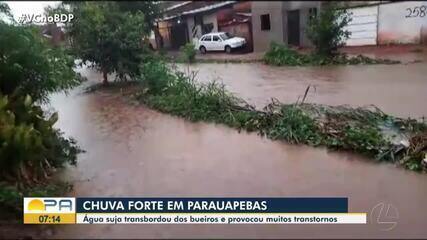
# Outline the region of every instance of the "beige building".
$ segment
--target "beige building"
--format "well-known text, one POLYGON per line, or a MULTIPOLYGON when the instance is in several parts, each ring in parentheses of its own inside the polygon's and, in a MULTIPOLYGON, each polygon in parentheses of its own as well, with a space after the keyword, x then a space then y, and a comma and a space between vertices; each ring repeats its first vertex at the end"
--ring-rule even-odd
MULTIPOLYGON (((178 48, 188 42, 193 41, 208 32, 227 31, 237 36, 244 37, 252 46, 248 49, 258 52, 267 50, 272 41, 284 44, 301 47, 308 47, 312 45, 306 35, 306 27, 310 16, 316 16, 326 4, 331 3, 327 1, 187 1, 183 2, 176 2, 167 8, 163 20, 157 23, 164 48, 178 48)), ((427 1, 337 1, 341 8, 347 8, 352 15, 352 20, 346 28, 351 34, 349 39, 344 43, 348 46, 376 45, 387 44, 415 44, 427 42, 427 1)))
POLYGON ((252 4, 252 16, 254 51, 263 51, 267 50, 271 41, 288 44, 296 46, 310 46, 310 42, 307 38, 305 32, 305 28, 310 15, 315 14, 320 10, 321 2, 319 1, 254 1, 252 4))
MULTIPOLYGON (((391 44, 418 44, 427 42, 427 1, 338 1, 342 8, 346 8, 352 16, 352 20, 346 28, 350 32, 350 36, 344 45, 351 46, 376 45, 391 44)), ((310 41, 307 39, 305 31, 310 14, 316 15, 328 1, 254 1, 252 4, 252 16, 254 51, 263 51, 267 50, 271 41, 287 44, 295 46, 307 47, 311 45, 310 41)))

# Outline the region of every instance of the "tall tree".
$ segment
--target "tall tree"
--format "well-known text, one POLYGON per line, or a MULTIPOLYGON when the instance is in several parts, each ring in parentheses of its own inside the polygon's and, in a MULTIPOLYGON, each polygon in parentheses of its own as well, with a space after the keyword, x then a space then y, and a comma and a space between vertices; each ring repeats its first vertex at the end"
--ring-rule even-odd
MULTIPOLYGON (((64 138, 59 130, 55 129, 54 125, 58 117, 57 112, 51 115, 44 111, 40 105, 49 101, 49 94, 60 91, 66 91, 80 83, 79 75, 74 72, 74 58, 60 48, 54 48, 41 36, 39 28, 29 25, 21 25, 11 20, 6 22, 0 16, 0 183, 0 207, 7 203, 9 198, 5 198, 3 186, 4 181, 15 185, 16 181, 23 180, 30 185, 44 179, 52 167, 61 167, 67 162, 72 164, 76 163, 76 154, 81 151, 75 146, 74 140, 64 138)), ((10 8, 5 4, 0 3, 0 15, 11 18, 10 8)), ((20 195, 16 195, 18 199, 20 195)))
MULTIPOLYGON (((139 9, 131 8, 132 4, 127 4, 119 2, 73 2, 71 3, 65 3, 67 8, 63 8, 70 13, 74 14, 74 19, 65 26, 66 31, 72 41, 71 45, 74 53, 78 57, 85 63, 89 62, 103 74, 103 82, 108 83, 107 75, 111 73, 116 73, 116 79, 124 80, 139 75, 139 65, 148 49, 142 43, 142 39, 150 34, 150 27, 147 21, 147 16, 151 16, 151 8, 139 9)), ((153 3, 147 2, 145 4, 149 5, 153 3)))
POLYGON ((47 44, 46 39, 42 38, 37 27, 29 25, 20 25, 14 22, 8 6, 0 2, 0 14, 7 16, 12 24, 6 22, 0 19, 0 93, 12 97, 29 95, 34 101, 43 102, 47 102, 49 93, 60 91, 65 91, 79 84, 81 79, 73 70, 74 65, 74 59, 70 56, 61 48, 53 48, 47 44))
POLYGON ((121 10, 134 12, 139 11, 143 11, 145 15, 145 22, 149 28, 149 29, 153 31, 156 39, 156 44, 157 46, 161 46, 161 42, 159 42, 161 37, 159 30, 155 25, 156 18, 160 17, 163 2, 157 1, 120 1, 116 3, 120 4, 119 5, 121 10))

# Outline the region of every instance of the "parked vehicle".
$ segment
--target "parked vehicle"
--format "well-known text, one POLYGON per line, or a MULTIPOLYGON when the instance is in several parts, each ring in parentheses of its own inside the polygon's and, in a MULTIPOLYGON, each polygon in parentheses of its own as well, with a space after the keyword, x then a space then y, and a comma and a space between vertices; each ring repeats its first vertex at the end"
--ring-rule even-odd
POLYGON ((211 33, 203 35, 199 40, 195 47, 198 50, 203 54, 204 54, 208 51, 224 51, 230 54, 232 50, 238 48, 244 47, 245 43, 246 45, 246 41, 244 38, 232 36, 230 33, 224 32, 218 32, 214 33, 211 33))

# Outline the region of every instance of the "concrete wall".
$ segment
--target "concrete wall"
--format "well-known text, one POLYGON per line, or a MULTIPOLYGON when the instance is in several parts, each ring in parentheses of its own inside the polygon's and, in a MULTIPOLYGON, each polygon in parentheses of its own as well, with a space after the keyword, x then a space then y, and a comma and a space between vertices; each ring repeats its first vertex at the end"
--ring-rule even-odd
MULTIPOLYGON (((193 38, 192 30, 195 24, 194 20, 194 16, 191 15, 186 18, 186 22, 188 30, 189 38, 190 39, 194 42, 192 43, 196 43, 199 38, 203 35, 202 32, 202 27, 199 25, 196 26, 195 33, 195 38, 193 38)), ((206 24, 213 23, 213 32, 217 32, 218 30, 218 24, 217 19, 216 12, 206 15, 203 15, 203 24, 206 24)))
POLYGON ((252 4, 252 24, 254 52, 264 51, 268 49, 271 41, 274 41, 279 43, 283 43, 283 35, 284 37, 283 28, 283 1, 253 1, 252 4), (261 30, 261 23, 260 16, 264 14, 270 14, 270 30, 261 30))
POLYGON ((188 16, 186 20, 188 30, 189 38, 192 42, 192 43, 197 44, 198 39, 202 36, 202 32, 201 27, 200 25, 196 26, 195 31, 195 35, 193 38, 193 28, 195 24, 194 20, 194 16, 188 16))
POLYGON ((298 10, 300 11, 300 45, 305 47, 313 45, 308 39, 305 32, 309 16, 309 8, 316 8, 320 11, 321 1, 296 1, 260 2, 254 1, 252 4, 252 18, 254 45, 254 51, 263 51, 267 50, 271 41, 275 41, 286 45, 288 41, 287 30, 288 32, 287 21, 287 11, 298 10), (261 31, 260 14, 270 14, 271 27, 271 31, 261 31))
POLYGON ((350 46, 375 45, 377 44, 377 35, 378 13, 378 5, 374 6, 351 8, 347 10, 352 16, 352 20, 349 24, 345 29, 351 33, 350 38, 346 40, 345 45, 350 46))
POLYGON ((406 2, 398 2, 379 5, 378 36, 378 44, 401 43, 421 43, 427 39, 427 1, 410 1, 406 2))
POLYGON ((287 11, 298 10, 300 10, 300 45, 304 47, 312 46, 311 42, 310 41, 307 37, 305 32, 309 17, 309 9, 312 8, 317 8, 317 11, 319 14, 320 10, 321 2, 319 1, 292 1, 288 2, 284 2, 284 19, 283 17, 284 24, 283 22, 284 30, 284 41, 286 44, 288 40, 287 31, 287 11))
POLYGON ((216 12, 215 12, 213 13, 212 13, 208 15, 204 15, 203 18, 203 24, 206 24, 213 23, 213 28, 212 32, 218 32, 218 26, 216 12))
MULTIPOLYGON (((186 22, 188 30, 188 35, 189 33, 188 39, 189 39, 195 44, 197 44, 198 39, 203 35, 202 32, 202 27, 201 25, 197 25, 195 29, 195 35, 193 39, 193 28, 195 24, 194 20, 194 16, 191 15, 186 18, 186 22)), ((213 23, 213 32, 217 32, 218 30, 218 24, 217 19, 216 12, 206 15, 203 16, 203 24, 206 24, 213 23)))

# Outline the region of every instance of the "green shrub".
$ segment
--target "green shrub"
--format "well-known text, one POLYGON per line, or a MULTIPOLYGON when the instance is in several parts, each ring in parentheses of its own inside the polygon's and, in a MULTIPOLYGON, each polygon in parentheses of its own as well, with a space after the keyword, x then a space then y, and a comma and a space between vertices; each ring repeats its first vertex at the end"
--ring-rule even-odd
POLYGON ((153 58, 144 63, 141 68, 142 75, 140 76, 139 80, 146 89, 151 93, 158 94, 165 90, 170 83, 174 77, 169 69, 165 63, 161 60, 153 58))
POLYGON ((291 143, 304 143, 312 145, 317 145, 321 143, 322 137, 318 128, 314 120, 301 109, 292 105, 285 105, 281 107, 281 117, 277 119, 276 123, 272 127, 267 134, 273 139, 282 139, 287 141, 291 143))
POLYGON ((263 59, 265 63, 270 65, 281 66, 285 65, 290 66, 307 66, 311 65, 315 66, 326 65, 345 65, 368 64, 393 64, 400 63, 400 61, 391 60, 385 59, 375 59, 367 57, 362 55, 358 55, 354 57, 350 57, 343 53, 338 53, 330 56, 320 55, 315 53, 313 54, 302 54, 281 44, 274 43, 273 41, 270 45, 270 49, 266 52, 263 59))
POLYGON ((48 95, 53 92, 65 91, 79 84, 81 79, 73 70, 75 60, 59 48, 51 48, 35 28, 30 27, 10 25, 0 21, 0 148, 0 163, 2 176, 8 175, 12 177, 23 178, 23 169, 31 175, 40 175, 41 170, 48 165, 50 167, 60 167, 65 162, 75 163, 76 155, 79 150, 74 145, 74 141, 63 138, 60 132, 52 127, 57 119, 57 114, 53 114, 50 118, 46 118, 45 114, 38 104, 42 102, 48 102, 48 95))
POLYGON ((54 129, 53 126, 57 120, 56 112, 47 118, 40 106, 35 105, 27 94, 26 98, 21 97, 13 102, 9 100, 7 96, 0 96, 0 172, 1 176, 0 180, 9 179, 22 179, 30 180, 29 176, 31 176, 31 180, 43 179, 48 169, 62 167, 65 163, 76 164, 77 154, 82 151, 75 145, 75 140, 64 138, 59 130, 54 129))
POLYGON ((189 63, 193 63, 195 60, 196 54, 197 52, 195 48, 195 45, 191 43, 188 43, 181 47, 181 49, 182 55, 185 61, 189 63))
POLYGON ((1 219, 9 218, 13 218, 14 214, 21 213, 22 196, 29 196, 35 194, 39 196, 47 196, 42 194, 50 188, 61 189, 61 183, 46 185, 46 181, 49 176, 55 169, 64 167, 67 164, 76 165, 77 155, 82 151, 76 144, 72 138, 68 139, 63 136, 63 133, 53 127, 57 119, 57 114, 55 113, 47 117, 41 108, 33 103, 30 96, 25 97, 20 97, 12 101, 6 96, 0 95, 0 199, 1 211, 8 212, 12 216, 2 216, 1 219))
POLYGON ((267 64, 279 66, 285 65, 294 66, 305 65, 309 63, 310 63, 309 57, 305 55, 299 54, 297 51, 290 49, 283 45, 275 43, 276 42, 271 42, 269 50, 265 53, 264 58, 264 60, 267 64))
POLYGON ((202 85, 198 85, 190 79, 185 77, 182 73, 178 73, 171 78, 167 87, 160 93, 149 96, 147 103, 155 108, 181 116, 193 121, 198 121, 203 120, 215 122, 221 122, 222 116, 228 112, 228 106, 234 102, 235 98, 228 94, 228 93, 223 86, 215 82, 202 85))
POLYGON ((345 149, 349 149, 371 156, 375 157, 379 159, 382 154, 390 148, 389 143, 385 140, 383 135, 382 135, 380 130, 376 127, 364 126, 365 127, 347 126, 343 130, 344 135, 343 148, 345 149))
POLYGON ((69 21, 65 23, 65 28, 68 36, 72 41, 71 47, 74 53, 83 63, 90 62, 93 67, 102 72, 104 85, 108 83, 108 74, 115 73, 116 79, 124 81, 129 79, 134 80, 135 77, 139 75, 139 66, 143 60, 143 57, 151 52, 145 43, 144 45, 142 39, 149 37, 151 27, 155 17, 155 4, 151 1, 88 1, 84 2, 74 1, 62 1, 63 5, 58 6, 54 11, 74 15, 76 21, 69 21))
POLYGON ((337 50, 350 35, 349 31, 344 29, 352 19, 351 20, 351 16, 346 9, 337 9, 337 7, 333 2, 328 2, 321 10, 318 17, 311 16, 309 19, 308 24, 306 31, 307 36, 315 46, 317 54, 324 56, 330 56, 336 53, 337 50))
POLYGON ((74 59, 65 53, 63 49, 59 48, 51 48, 39 35, 36 28, 10 25, 0 22, 0 92, 4 95, 9 95, 10 97, 31 95, 32 100, 45 102, 49 99, 47 97, 50 92, 64 91, 78 85, 81 79, 73 70, 74 64, 74 59))
MULTIPOLYGON (((0 19, 0 167, 0 209, 17 210, 17 204, 22 205, 22 195, 34 192, 43 193, 43 189, 48 191, 46 181, 54 169, 62 167, 66 164, 76 164, 77 154, 82 151, 76 144, 75 140, 65 138, 61 132, 53 127, 59 116, 55 113, 48 117, 39 104, 48 102, 50 93, 67 90, 79 84, 82 79, 73 71, 74 59, 61 48, 51 48, 41 36, 39 30, 34 27, 7 24, 0 19)), ((6 12, 8 16, 8 9, 4 4, 0 4, 0 12, 6 12)))

